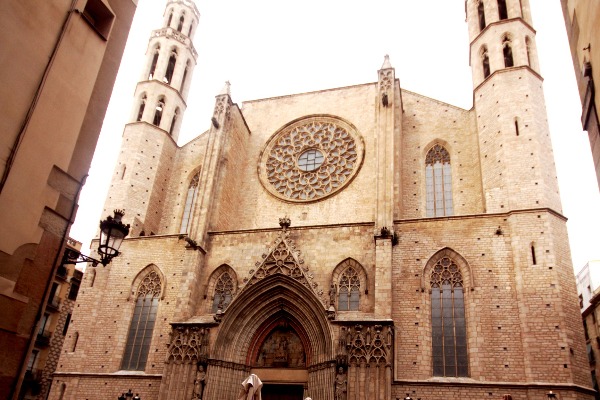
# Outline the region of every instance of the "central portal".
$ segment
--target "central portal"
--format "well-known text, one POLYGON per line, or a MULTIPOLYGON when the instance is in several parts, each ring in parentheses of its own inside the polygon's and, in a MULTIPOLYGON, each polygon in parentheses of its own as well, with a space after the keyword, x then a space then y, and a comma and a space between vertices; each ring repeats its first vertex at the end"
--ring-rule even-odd
POLYGON ((303 385, 293 384, 264 384, 262 388, 261 393, 262 400, 303 400, 303 385))

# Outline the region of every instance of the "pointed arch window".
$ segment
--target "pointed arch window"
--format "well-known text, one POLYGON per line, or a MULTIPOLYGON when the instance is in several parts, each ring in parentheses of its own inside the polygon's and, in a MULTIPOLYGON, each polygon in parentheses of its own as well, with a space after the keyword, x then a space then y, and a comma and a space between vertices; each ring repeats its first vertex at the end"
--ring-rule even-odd
POLYGON ((360 278, 358 272, 354 267, 350 266, 341 273, 338 285, 339 288, 338 293, 338 311, 355 311, 359 310, 360 300, 360 278))
POLYGON ((190 65, 189 59, 186 63, 185 69, 184 70, 180 88, 180 92, 183 92, 185 83, 186 81, 190 65))
POLYGON ((532 65, 531 60, 531 41, 528 35, 525 39, 526 48, 527 60, 528 64, 531 68, 532 65))
POLYGON ((173 10, 171 10, 169 14, 168 20, 166 25, 168 26, 166 27, 170 27, 172 21, 173 15, 173 10))
POLYGON ((191 24, 190 24, 187 36, 190 37, 191 37, 192 32, 194 24, 194 20, 192 20, 191 24))
POLYGON ((468 377, 468 365, 464 300, 463 279, 460 269, 450 257, 442 257, 434 266, 430 276, 431 298, 432 338, 433 376, 468 377))
POLYGON ((514 63, 512 50, 511 39, 507 36, 505 36, 503 40, 503 44, 502 45, 503 49, 504 63, 506 68, 515 66, 514 65, 514 63))
POLYGON ((136 121, 141 121, 143 116, 147 99, 146 95, 143 95, 138 110, 136 121))
POLYGON ((177 31, 181 32, 183 27, 184 21, 185 17, 184 19, 185 14, 182 14, 179 20, 179 25, 178 23, 177 31))
POLYGON ((426 209, 427 217, 436 217, 453 215, 452 180, 450 160, 450 156, 447 150, 442 146, 437 144, 428 151, 426 158, 426 209))
POLYGON ((157 103, 155 110, 153 121, 153 124, 158 127, 160 127, 160 125, 164 108, 165 104, 164 99, 160 99, 157 103))
POLYGON ((165 83, 169 84, 171 83, 175 68, 177 59, 177 51, 174 49, 171 53, 169 59, 165 75, 164 80, 165 83))
POLYGON ((500 20, 504 20, 508 18, 507 6, 506 5, 506 0, 498 0, 498 6, 499 18, 500 20))
POLYGON ((179 108, 175 110, 171 123, 171 125, 169 131, 170 136, 173 136, 173 134, 176 122, 177 122, 179 112, 179 108))
POLYGON ((213 300, 212 313, 217 313, 218 310, 225 310, 230 303, 231 302, 234 290, 234 285, 233 280, 231 276, 228 272, 223 272, 216 281, 213 300))
POLYGON ((154 327, 156 319, 162 284, 159 274, 155 271, 150 271, 144 278, 140 284, 137 291, 136 296, 135 308, 129 329, 121 369, 126 370, 144 370, 147 362, 154 327))
POLYGON ((189 229, 191 225, 192 217, 192 211, 198 194, 199 182, 199 172, 194 175, 194 176, 190 182, 187 193, 185 205, 180 228, 180 233, 188 233, 189 229))
POLYGON ((480 0, 477 5, 478 16, 479 26, 480 30, 482 30, 486 27, 485 12, 484 7, 483 0, 480 0))
POLYGON ((481 51, 481 58, 483 71, 484 79, 487 78, 490 74, 490 66, 488 52, 487 47, 484 46, 481 51))
POLYGON ((150 80, 154 77, 158 60, 160 51, 160 45, 157 45, 155 49, 154 48, 154 52, 150 68, 148 75, 148 79, 150 80))

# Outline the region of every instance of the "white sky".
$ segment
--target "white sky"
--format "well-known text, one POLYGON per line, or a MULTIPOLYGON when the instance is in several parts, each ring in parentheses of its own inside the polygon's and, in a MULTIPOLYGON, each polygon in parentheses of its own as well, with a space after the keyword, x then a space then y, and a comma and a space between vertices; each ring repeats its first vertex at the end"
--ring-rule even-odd
MULTIPOLYGON (((464 0, 369 0, 314 0, 292 1, 270 0, 195 0, 201 16, 194 40, 198 57, 179 141, 180 146, 208 129, 216 96, 227 79, 232 83, 232 100, 241 105, 242 101, 351 85, 376 81, 385 54, 389 54, 402 88, 468 109, 472 108, 472 89, 467 28, 465 21, 464 0)), ((574 268, 577 272, 589 259, 600 259, 600 195, 596 181, 587 134, 581 130, 581 109, 559 0, 530 0, 542 75, 545 79, 544 88, 564 213, 567 218, 574 268)), ((130 119, 135 85, 141 76, 150 31, 161 27, 166 0, 140 0, 87 182, 82 192, 76 221, 71 230, 71 237, 82 242, 85 250, 96 233, 104 202, 116 161, 124 125, 130 119)))

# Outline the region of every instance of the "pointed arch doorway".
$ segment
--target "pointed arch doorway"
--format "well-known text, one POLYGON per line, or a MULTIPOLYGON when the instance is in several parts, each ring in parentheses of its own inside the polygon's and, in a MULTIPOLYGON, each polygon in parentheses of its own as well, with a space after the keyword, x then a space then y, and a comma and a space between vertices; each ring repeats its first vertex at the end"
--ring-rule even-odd
POLYGON ((232 302, 224 314, 212 351, 207 378, 206 399, 236 399, 241 382, 251 373, 255 373, 263 382, 262 400, 300 400, 308 396, 328 400, 332 400, 335 372, 335 361, 332 329, 323 304, 311 289, 292 277, 281 274, 269 275, 244 289, 232 302), (236 393, 229 393, 228 387, 236 387, 236 393))

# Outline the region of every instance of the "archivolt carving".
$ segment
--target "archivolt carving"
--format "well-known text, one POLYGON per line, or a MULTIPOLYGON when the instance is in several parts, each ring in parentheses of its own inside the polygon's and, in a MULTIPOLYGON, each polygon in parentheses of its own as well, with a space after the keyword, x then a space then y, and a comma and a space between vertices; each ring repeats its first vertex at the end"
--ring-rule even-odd
POLYGON ((386 92, 390 89, 391 89, 394 77, 393 75, 393 71, 388 69, 384 70, 379 71, 379 79, 380 91, 382 92, 386 92))
POLYGON ((363 143, 355 128, 339 119, 324 116, 306 118, 286 126, 272 137, 262 154, 259 170, 261 181, 270 193, 285 200, 299 202, 313 201, 327 197, 337 192, 349 183, 360 167, 363 157, 363 143), (307 156, 309 168, 305 165, 307 156))
POLYGON ((162 283, 160 277, 156 271, 152 271, 148 273, 142 281, 138 289, 136 297, 143 297, 149 294, 150 295, 156 297, 160 297, 162 283))
POLYGON ((346 327, 341 328, 339 343, 339 350, 337 359, 338 365, 343 366, 350 364, 389 365, 392 361, 393 330, 391 326, 375 325, 371 326, 355 325, 354 328, 346 327))
POLYGON ((178 363, 189 364, 201 362, 205 363, 207 359, 208 341, 209 329, 196 326, 176 326, 172 329, 170 341, 168 345, 167 358, 166 363, 178 363))

